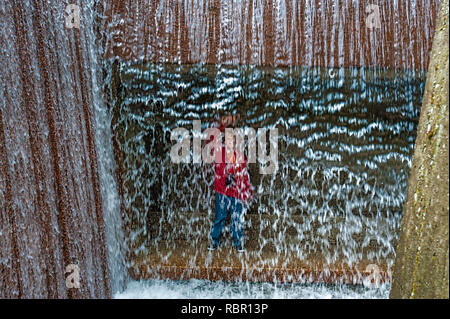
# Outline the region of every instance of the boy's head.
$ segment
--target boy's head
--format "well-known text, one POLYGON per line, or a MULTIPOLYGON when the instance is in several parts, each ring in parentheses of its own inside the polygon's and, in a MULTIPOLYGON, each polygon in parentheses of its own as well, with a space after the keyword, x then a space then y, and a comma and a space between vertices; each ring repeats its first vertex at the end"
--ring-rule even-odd
POLYGON ((230 127, 236 127, 240 119, 240 115, 238 114, 227 114, 229 115, 225 115, 221 116, 220 121, 220 122, 225 128, 230 127))

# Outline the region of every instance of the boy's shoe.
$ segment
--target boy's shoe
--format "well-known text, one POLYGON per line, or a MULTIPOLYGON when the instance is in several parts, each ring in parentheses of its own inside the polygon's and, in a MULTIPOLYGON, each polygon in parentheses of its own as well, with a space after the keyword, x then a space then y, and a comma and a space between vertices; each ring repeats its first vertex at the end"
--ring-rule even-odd
POLYGON ((213 243, 212 243, 208 246, 208 250, 212 251, 216 250, 219 246, 213 243))

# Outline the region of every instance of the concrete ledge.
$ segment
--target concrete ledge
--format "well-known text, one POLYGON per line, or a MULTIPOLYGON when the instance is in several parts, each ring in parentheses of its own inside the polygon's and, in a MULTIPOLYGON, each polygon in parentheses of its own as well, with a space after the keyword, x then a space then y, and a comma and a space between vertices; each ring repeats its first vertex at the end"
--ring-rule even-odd
POLYGON ((259 255, 259 251, 249 250, 242 254, 229 247, 222 247, 212 252, 208 251, 206 243, 195 244, 178 242, 172 242, 169 249, 167 243, 155 244, 146 256, 136 259, 134 264, 128 269, 132 278, 137 280, 144 279, 161 279, 184 280, 195 278, 216 281, 238 281, 292 283, 329 283, 362 284, 366 280, 377 275, 371 265, 378 267, 378 279, 380 283, 390 283, 391 278, 385 261, 377 262, 373 260, 366 260, 352 265, 340 264, 339 260, 328 263, 323 256, 312 256, 304 261, 291 252, 289 254, 277 253, 259 255))

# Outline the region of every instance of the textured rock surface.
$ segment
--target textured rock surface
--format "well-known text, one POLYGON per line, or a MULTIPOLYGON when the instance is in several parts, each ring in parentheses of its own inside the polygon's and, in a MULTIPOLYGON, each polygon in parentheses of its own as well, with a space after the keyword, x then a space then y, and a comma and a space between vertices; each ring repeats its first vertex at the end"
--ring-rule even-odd
POLYGON ((397 250, 397 255, 390 298, 449 298, 449 139, 449 6, 449 1, 444 0, 438 18, 421 113, 412 168, 410 174, 407 198, 402 225, 402 229, 397 250))

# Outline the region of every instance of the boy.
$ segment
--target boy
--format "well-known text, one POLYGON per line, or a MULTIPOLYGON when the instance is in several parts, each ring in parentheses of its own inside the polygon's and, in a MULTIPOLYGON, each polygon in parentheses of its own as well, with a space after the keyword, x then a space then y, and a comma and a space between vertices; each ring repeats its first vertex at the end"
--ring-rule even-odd
POLYGON ((219 130, 223 133, 225 132, 225 145, 221 145, 222 151, 222 161, 216 162, 214 190, 216 191, 215 212, 215 217, 211 233, 211 243, 208 249, 213 250, 217 249, 220 245, 220 239, 225 220, 229 210, 231 215, 231 228, 233 236, 233 246, 239 252, 244 252, 243 234, 244 216, 244 211, 253 194, 252 187, 250 183, 246 160, 243 154, 237 148, 234 148, 234 140, 233 135, 227 133, 226 128, 235 127, 238 120, 237 116, 229 115, 221 118, 219 130))

